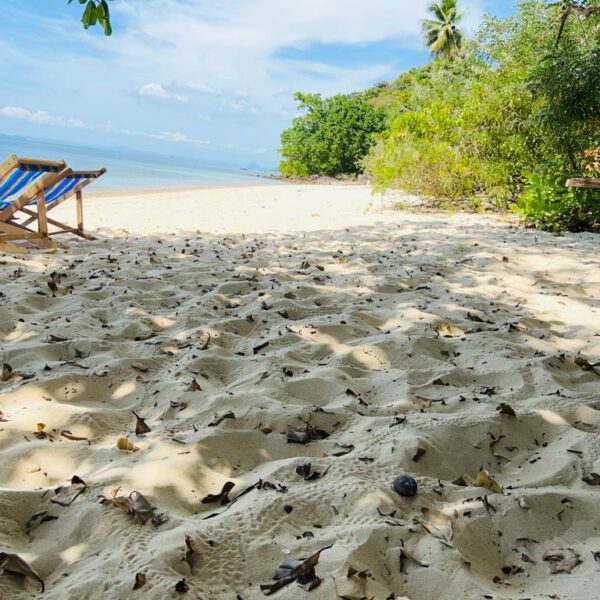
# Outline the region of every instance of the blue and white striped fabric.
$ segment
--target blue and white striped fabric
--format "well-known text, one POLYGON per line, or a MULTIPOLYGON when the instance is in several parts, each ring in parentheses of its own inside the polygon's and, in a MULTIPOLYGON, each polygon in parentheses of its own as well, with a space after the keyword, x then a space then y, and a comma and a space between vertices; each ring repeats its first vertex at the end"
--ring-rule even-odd
POLYGON ((62 197, 71 193, 74 188, 88 178, 87 176, 68 176, 49 188, 45 194, 45 202, 50 203, 62 197))
MULTIPOLYGON (((68 195, 78 186, 83 182, 91 177, 89 175, 80 175, 76 176, 67 176, 45 190, 44 199, 47 205, 63 197, 68 195)), ((4 197, 12 196, 25 188, 30 183, 36 180, 39 176, 43 174, 43 171, 32 171, 24 173, 29 177, 21 177, 22 184, 13 186, 12 191, 4 197)), ((0 210, 4 209, 11 205, 13 199, 4 202, 0 201, 0 210)), ((27 204, 32 205, 37 203, 37 199, 27 204)), ((4 183, 3 181, 0 185, 0 194, 4 183)), ((8 183, 6 187, 8 190, 8 183)))
POLYGON ((12 203, 4 201, 9 197, 19 193, 45 173, 48 170, 40 168, 36 170, 26 170, 16 169, 10 172, 4 177, 0 179, 0 209, 6 208, 12 203))

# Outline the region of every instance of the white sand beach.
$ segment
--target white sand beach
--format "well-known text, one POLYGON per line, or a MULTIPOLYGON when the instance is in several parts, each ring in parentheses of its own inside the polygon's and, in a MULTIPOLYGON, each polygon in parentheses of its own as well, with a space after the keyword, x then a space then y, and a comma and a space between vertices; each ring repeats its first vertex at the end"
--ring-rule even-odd
MULTIPOLYGON (((307 592, 294 581, 272 594, 280 600, 491 598, 596 598, 600 572, 598 502, 600 474, 600 378, 600 355, 600 260, 597 234, 556 235, 524 230, 508 217, 399 211, 371 196, 368 186, 260 186, 86 197, 85 223, 97 241, 64 238, 69 249, 0 255, 0 362, 5 365, 0 383, 0 552, 19 554, 45 581, 45 599, 259 599, 282 561, 307 557, 325 547, 315 568, 321 585, 307 592), (401 497, 391 483, 401 473, 414 477, 419 487, 415 497, 401 497), (497 482, 496 491, 473 484, 483 469, 497 482), (109 501, 114 495, 136 500, 137 514, 127 514, 128 500, 109 501), (132 452, 116 447, 124 436, 137 448, 132 452), (136 413, 150 430, 136 436, 136 413), (145 585, 134 591, 136 573, 145 575, 145 585), (207 502, 229 482, 227 495, 207 502), (143 495, 156 510, 147 509, 134 490, 143 495)), ((38 598, 40 584, 34 578, 0 574, 0 599, 38 598)), ((75 213, 71 202, 52 212, 59 221, 75 213)))

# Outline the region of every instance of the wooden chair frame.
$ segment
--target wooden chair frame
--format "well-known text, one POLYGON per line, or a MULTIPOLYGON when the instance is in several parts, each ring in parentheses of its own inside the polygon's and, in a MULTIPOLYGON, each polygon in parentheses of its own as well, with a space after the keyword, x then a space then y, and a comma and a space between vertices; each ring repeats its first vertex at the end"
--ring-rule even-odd
POLYGON ((40 170, 39 167, 49 169, 44 173, 20 194, 18 198, 7 207, 0 209, 0 242, 21 239, 26 239, 41 247, 56 247, 56 244, 50 241, 44 231, 42 222, 39 226, 37 232, 25 229, 13 219, 13 215, 26 205, 36 200, 36 198, 46 190, 60 180, 66 166, 65 161, 48 161, 26 158, 22 158, 12 155, 0 165, 0 178, 7 176, 11 171, 19 169, 26 170, 40 170))
POLYGON ((570 188, 591 189, 600 189, 600 178, 586 177, 581 178, 577 178, 567 179, 566 186, 570 188))
POLYGON ((48 173, 42 176, 8 207, 0 211, 0 241, 25 240, 42 247, 56 248, 66 246, 50 239, 50 236, 66 233, 72 233, 89 240, 96 239, 84 231, 83 220, 83 188, 105 173, 106 169, 95 171, 74 171, 70 169, 65 169, 58 173, 48 173), (77 227, 72 227, 47 216, 48 212, 74 195, 76 199, 76 205, 77 227), (50 203, 46 202, 45 195, 52 187, 70 177, 81 177, 82 181, 72 189, 50 203), (22 222, 15 221, 14 215, 20 212, 28 217, 22 222), (29 225, 37 221, 37 231, 30 229, 29 225), (28 206, 35 201, 37 205, 37 211, 28 206), (56 227, 56 231, 49 231, 49 225, 56 227))

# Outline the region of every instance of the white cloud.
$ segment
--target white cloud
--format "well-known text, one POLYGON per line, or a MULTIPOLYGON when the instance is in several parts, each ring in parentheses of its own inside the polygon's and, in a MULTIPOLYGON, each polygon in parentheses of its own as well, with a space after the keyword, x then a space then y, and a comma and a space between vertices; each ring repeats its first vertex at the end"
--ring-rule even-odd
MULTIPOLYGON (((426 15, 428 0, 234 0, 125 0, 112 3, 114 35, 110 38, 83 31, 77 20, 56 19, 54 24, 35 21, 35 27, 16 36, 5 35, 0 22, 0 61, 6 77, 21 87, 3 88, 2 102, 11 105, 0 110, 0 116, 25 120, 35 125, 57 125, 139 137, 137 145, 158 147, 160 142, 202 147, 205 138, 212 139, 211 150, 241 148, 251 157, 257 148, 267 148, 270 159, 279 145, 279 133, 296 115, 294 91, 318 92, 327 95, 363 89, 380 80, 393 78, 414 56, 414 48, 422 48, 421 21, 426 15), (17 107, 28 104, 37 93, 49 95, 64 114, 77 114, 81 121, 17 107), (369 44, 390 45, 398 41, 398 53, 382 57, 381 52, 369 54, 369 44), (345 46, 351 47, 355 62, 342 59, 345 46), (20 73, 35 73, 35 79, 20 77, 20 73), (402 47, 412 57, 406 62, 402 47)), ((463 6, 471 5, 467 25, 470 30, 479 20, 484 0, 464 0, 463 6)), ((8 4, 32 20, 18 0, 10 0, 8 4)))
POLYGON ((41 124, 45 124, 64 127, 83 128, 87 127, 81 120, 75 119, 65 119, 61 117, 53 116, 49 115, 46 111, 42 110, 32 111, 22 107, 10 106, 0 108, 0 115, 11 118, 19 119, 28 121, 32 123, 41 124))
POLYGON ((177 93, 168 91, 162 84, 154 83, 149 83, 142 86, 139 91, 139 95, 145 97, 155 100, 167 101, 171 101, 185 103, 189 101, 188 97, 177 93))
POLYGON ((175 131, 166 131, 156 134, 151 134, 150 137, 154 139, 170 142, 177 143, 185 143, 192 144, 198 146, 205 146, 210 145, 210 142, 206 140, 199 140, 190 138, 187 134, 175 131))
POLYGON ((174 143, 186 143, 198 146, 207 146, 211 143, 206 140, 196 139, 192 138, 186 134, 176 131, 165 131, 157 133, 146 133, 126 128, 122 128, 116 127, 109 122, 102 124, 87 124, 78 119, 66 119, 60 116, 53 116, 42 110, 32 111, 23 107, 9 106, 0 108, 0 116, 16 119, 26 120, 39 125, 47 125, 89 130, 108 133, 116 133, 122 135, 136 137, 142 137, 174 143))

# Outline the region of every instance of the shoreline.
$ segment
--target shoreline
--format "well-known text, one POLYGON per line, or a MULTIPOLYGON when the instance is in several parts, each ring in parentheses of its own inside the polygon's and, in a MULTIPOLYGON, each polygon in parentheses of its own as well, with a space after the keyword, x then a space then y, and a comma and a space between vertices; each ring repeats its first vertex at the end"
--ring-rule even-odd
MULTIPOLYGON (((314 178, 287 178, 282 176, 256 175, 257 180, 246 183, 233 183, 213 184, 170 187, 165 187, 130 189, 115 189, 84 192, 88 197, 106 197, 132 195, 162 194, 184 192, 198 192, 223 189, 232 189, 267 186, 322 186, 326 187, 335 186, 341 186, 371 188, 369 180, 348 180, 324 177, 314 178)), ((404 194, 400 191, 392 191, 395 193, 404 194)))

